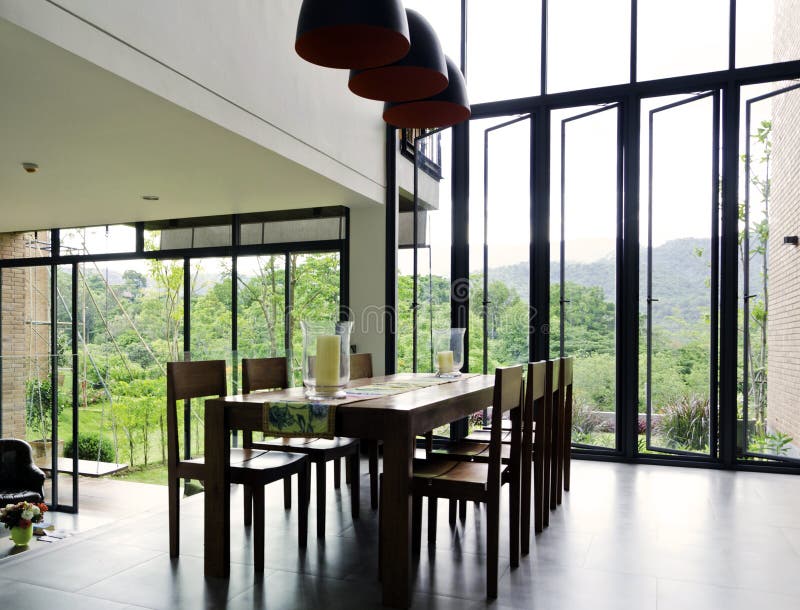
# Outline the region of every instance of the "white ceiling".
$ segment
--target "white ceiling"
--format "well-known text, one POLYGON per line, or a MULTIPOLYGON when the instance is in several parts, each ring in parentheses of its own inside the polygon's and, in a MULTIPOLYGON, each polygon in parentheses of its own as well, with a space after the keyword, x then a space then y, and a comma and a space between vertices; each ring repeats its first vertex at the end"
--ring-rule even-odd
POLYGON ((349 205, 367 202, 363 196, 159 97, 0 18, 0 231, 26 230, 331 205, 349 205), (41 167, 37 174, 26 174, 20 163, 33 161, 41 167), (143 194, 158 194, 160 201, 142 201, 143 194))

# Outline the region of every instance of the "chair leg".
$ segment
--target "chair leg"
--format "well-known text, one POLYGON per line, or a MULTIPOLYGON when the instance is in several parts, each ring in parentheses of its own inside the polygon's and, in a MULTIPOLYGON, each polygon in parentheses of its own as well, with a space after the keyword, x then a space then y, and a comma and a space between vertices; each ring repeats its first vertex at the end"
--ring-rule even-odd
POLYGON ((422 506, 422 496, 418 494, 414 494, 412 497, 412 544, 415 549, 419 548, 421 543, 421 528, 422 506))
POLYGON ((244 523, 245 526, 251 526, 252 522, 253 502, 253 495, 251 489, 245 484, 243 493, 244 523))
POLYGON ((345 483, 349 486, 352 482, 352 476, 351 474, 352 466, 351 462, 355 459, 353 456, 347 456, 349 457, 343 458, 344 462, 345 474, 345 483))
POLYGON ((291 475, 283 478, 284 488, 284 509, 291 509, 292 503, 292 498, 291 475))
POLYGON ((337 458, 333 460, 334 476, 334 489, 340 489, 341 483, 341 464, 340 459, 337 458))
POLYGON ((487 503, 487 594, 487 598, 492 599, 496 599, 498 590, 498 565, 499 543, 499 497, 491 497, 487 503))
POLYGON ((571 409, 568 402, 565 417, 565 436, 564 459, 564 473, 563 490, 569 493, 570 489, 571 452, 571 442, 572 416, 571 409))
POLYGON ((465 500, 459 500, 459 518, 463 523, 466 519, 467 513, 467 506, 468 502, 465 500))
POLYGON ((252 487, 254 518, 253 536, 254 544, 254 565, 256 573, 264 573, 265 532, 265 502, 264 495, 265 491, 263 485, 257 485, 252 487))
POLYGON ((310 489, 310 462, 307 460, 300 472, 298 478, 298 503, 299 507, 298 522, 298 544, 301 549, 307 548, 308 523, 308 509, 309 505, 308 496, 310 489))
POLYGON ((326 489, 326 470, 327 464, 322 461, 316 463, 316 478, 317 488, 316 492, 317 498, 317 537, 324 539, 325 535, 326 489))
POLYGON ((524 451, 521 463, 520 496, 520 523, 521 555, 525 556, 529 554, 530 533, 531 523, 531 510, 533 509, 532 498, 532 458, 530 454, 526 455, 524 451))
POLYGON ((169 539, 170 557, 175 558, 179 556, 179 537, 180 539, 179 525, 180 479, 173 477, 169 477, 168 504, 169 539))
POLYGON ((428 545, 435 545, 437 536, 438 498, 429 495, 428 500, 428 545))
POLYGON ((562 503, 563 479, 565 466, 566 442, 564 422, 564 415, 563 412, 560 420, 559 439, 559 446, 556 488, 556 504, 559 505, 562 503))
POLYGON ((357 452, 349 457, 349 467, 347 471, 350 475, 351 489, 351 514, 353 519, 358 519, 360 515, 360 464, 359 453, 357 452))
POLYGON ((520 557, 520 529, 521 495, 519 473, 517 472, 510 483, 509 496, 510 509, 509 522, 510 558, 510 564, 511 568, 515 568, 519 567, 520 557))
MULTIPOLYGON (((534 531, 537 535, 543 531, 543 516, 542 512, 543 496, 543 482, 541 456, 537 454, 534 458, 533 473, 533 482, 532 499, 534 515, 534 531)), ((523 554, 528 554, 525 549, 527 543, 529 547, 529 536, 527 542, 523 535, 522 546, 523 544, 523 554)))
POLYGON ((369 465, 370 485, 370 492, 371 506, 374 511, 378 506, 378 476, 379 472, 378 453, 378 442, 374 440, 370 440, 368 443, 369 465))
POLYGON ((381 525, 383 517, 382 481, 382 475, 378 477, 379 486, 378 490, 380 499, 378 511, 378 530, 379 534, 378 549, 378 581, 382 581, 382 562, 383 540, 381 533, 381 525))
POLYGON ((449 522, 451 526, 456 525, 457 505, 458 501, 451 499, 449 502, 449 522))

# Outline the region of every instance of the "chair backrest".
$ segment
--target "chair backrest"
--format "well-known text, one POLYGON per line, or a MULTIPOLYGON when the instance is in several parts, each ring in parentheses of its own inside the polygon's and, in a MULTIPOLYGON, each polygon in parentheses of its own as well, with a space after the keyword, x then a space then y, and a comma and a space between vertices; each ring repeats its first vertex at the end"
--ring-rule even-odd
POLYGON ((275 357, 271 358, 246 358, 242 360, 242 392, 246 394, 259 390, 283 389, 288 387, 288 366, 286 357, 275 357))
POLYGON ((373 372, 372 353, 360 353, 350 355, 350 379, 360 379, 373 377, 373 372))
POLYGON ((546 404, 547 386, 546 382, 547 366, 546 360, 528 363, 525 405, 523 416, 523 437, 527 434, 533 437, 534 424, 537 432, 544 429, 546 424, 546 404))
POLYGON ((34 477, 29 476, 33 462, 32 450, 29 444, 23 440, 12 438, 0 439, 0 489, 4 489, 18 491, 22 490, 41 491, 41 482, 34 477))
POLYGON ((178 400, 189 400, 193 398, 214 397, 224 396, 227 392, 225 360, 214 360, 213 361, 173 362, 167 362, 167 422, 168 444, 168 465, 171 469, 179 463, 179 457, 177 405, 178 400))
POLYGON ((495 372, 492 417, 492 427, 490 439, 489 472, 488 483, 490 490, 499 490, 500 484, 500 467, 502 448, 502 414, 511 410, 512 427, 511 446, 512 460, 519 460, 519 452, 521 440, 521 412, 523 405, 523 385, 522 381, 523 365, 505 367, 498 367, 495 372))

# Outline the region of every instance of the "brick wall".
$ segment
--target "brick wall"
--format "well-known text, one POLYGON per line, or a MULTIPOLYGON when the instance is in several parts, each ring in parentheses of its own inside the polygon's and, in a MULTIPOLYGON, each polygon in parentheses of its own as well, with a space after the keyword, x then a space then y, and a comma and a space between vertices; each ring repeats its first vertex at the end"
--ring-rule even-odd
MULTIPOLYGON (((2 361, 2 391, 0 395, 0 416, 2 420, 2 436, 25 438, 25 384, 27 379, 38 374, 47 375, 49 370, 48 362, 50 325, 38 326, 35 333, 30 320, 49 321, 49 300, 47 296, 49 273, 47 267, 34 269, 27 268, 3 269, 2 274, 2 300, 0 307, 2 330, 2 361)), ((0 234, 0 258, 19 258, 32 255, 30 248, 26 248, 26 236, 22 234, 0 234)))
MULTIPOLYGON (((769 262, 768 375, 768 428, 794 437, 794 447, 800 447, 800 248, 783 244, 784 236, 800 235, 800 90, 775 97, 773 105, 772 199, 770 213, 770 235, 768 247, 769 262)), ((776 4, 774 37, 775 59, 780 61, 800 58, 800 15, 796 0, 778 0, 776 4)))

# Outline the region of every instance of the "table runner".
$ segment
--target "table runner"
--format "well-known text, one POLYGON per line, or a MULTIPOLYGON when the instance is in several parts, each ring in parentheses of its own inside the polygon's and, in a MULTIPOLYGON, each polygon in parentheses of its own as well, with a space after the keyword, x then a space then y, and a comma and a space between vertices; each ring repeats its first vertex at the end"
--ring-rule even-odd
POLYGON ((474 376, 474 374, 466 374, 458 377, 444 378, 431 374, 407 379, 402 379, 345 389, 347 397, 325 401, 295 400, 264 401, 263 406, 263 430, 266 435, 281 437, 308 437, 333 438, 335 429, 335 411, 338 406, 377 397, 389 396, 427 387, 444 384, 474 376))

